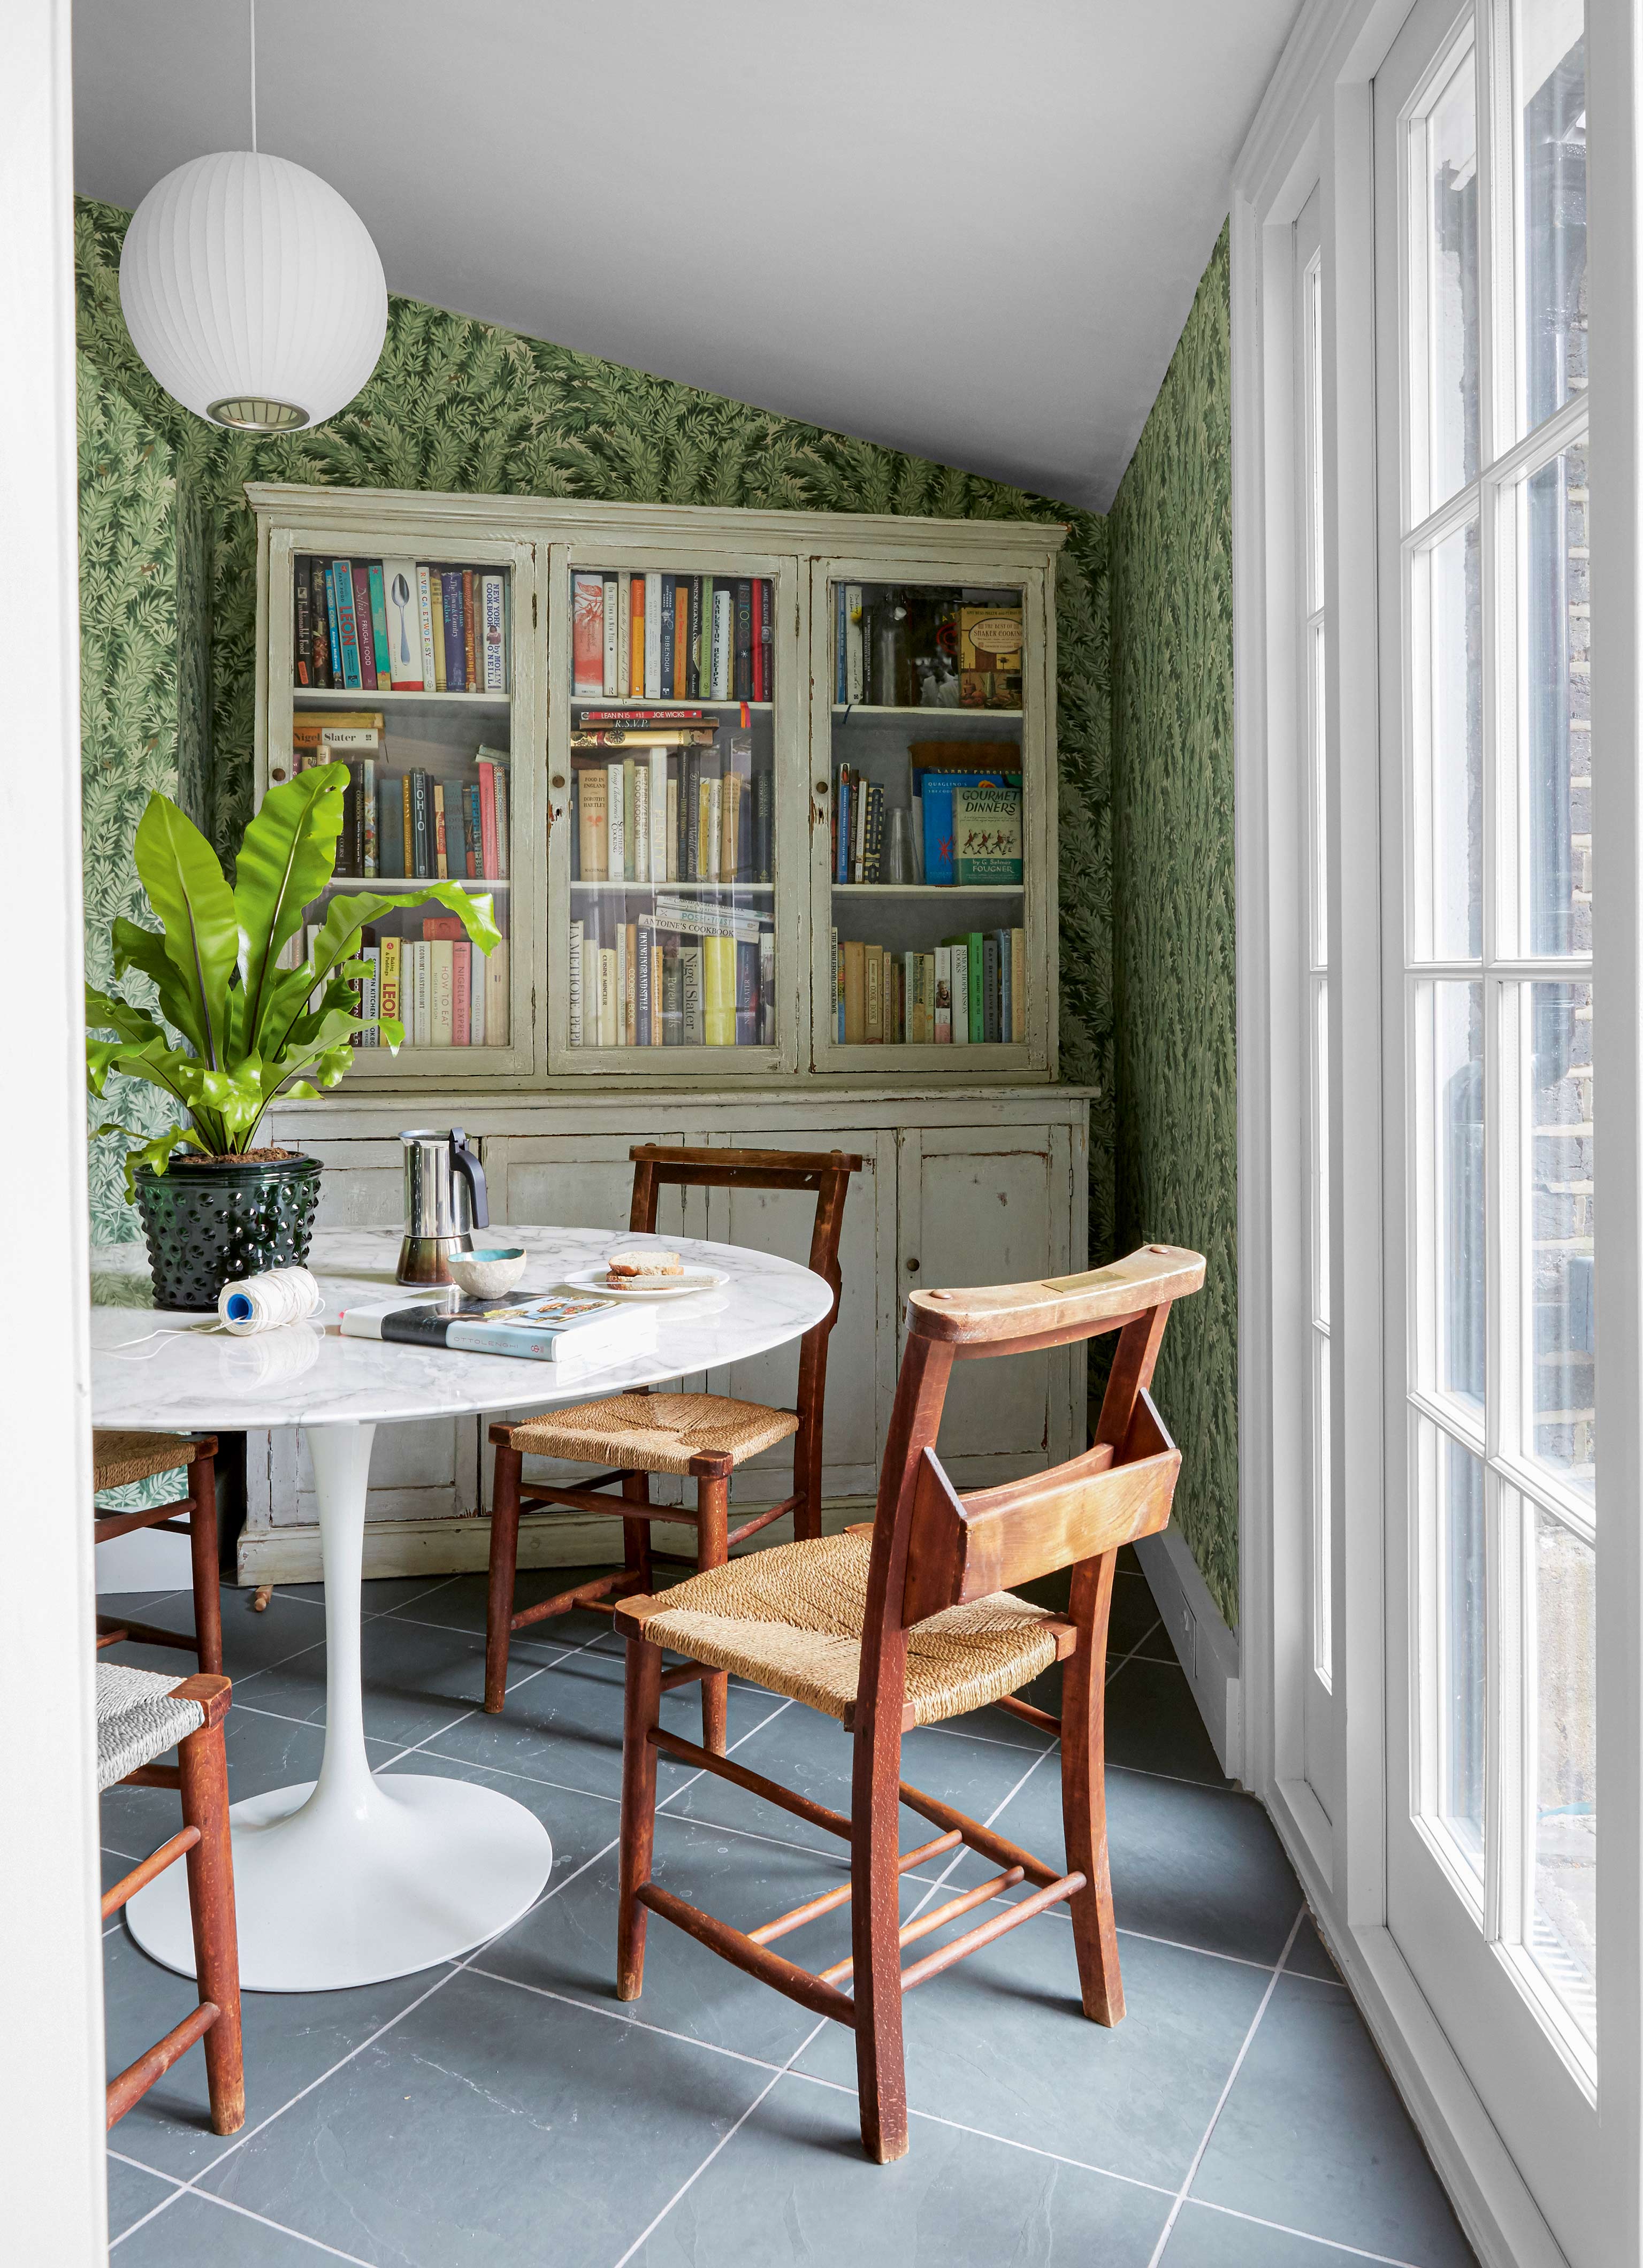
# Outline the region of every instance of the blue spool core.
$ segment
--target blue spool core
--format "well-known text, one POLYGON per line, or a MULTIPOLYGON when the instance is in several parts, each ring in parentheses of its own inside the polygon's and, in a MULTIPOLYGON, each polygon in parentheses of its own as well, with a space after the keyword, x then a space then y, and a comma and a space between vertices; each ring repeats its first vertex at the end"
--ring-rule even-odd
POLYGON ((252 1302, 243 1292, 236 1292, 230 1294, 227 1303, 226 1320, 232 1322, 243 1322, 251 1320, 254 1311, 252 1302))

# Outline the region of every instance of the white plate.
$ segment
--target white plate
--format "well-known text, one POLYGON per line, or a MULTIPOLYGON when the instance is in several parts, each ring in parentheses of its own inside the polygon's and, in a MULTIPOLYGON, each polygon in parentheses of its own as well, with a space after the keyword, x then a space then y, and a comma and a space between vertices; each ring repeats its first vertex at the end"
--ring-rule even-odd
POLYGON ((682 1276, 622 1287, 608 1282, 603 1266, 568 1273, 562 1281, 574 1290, 621 1300, 663 1300, 685 1298, 716 1289, 731 1281, 727 1272, 704 1268, 687 1269, 682 1276))

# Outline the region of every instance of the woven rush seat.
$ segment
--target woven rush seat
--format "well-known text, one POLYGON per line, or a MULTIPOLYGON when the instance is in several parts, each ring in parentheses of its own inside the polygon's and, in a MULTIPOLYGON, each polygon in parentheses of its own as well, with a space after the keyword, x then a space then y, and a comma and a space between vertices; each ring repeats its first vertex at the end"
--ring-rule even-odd
POLYGON ((203 1444, 178 1435, 135 1431, 93 1430, 93 1491, 100 1492, 192 1465, 203 1444))
POLYGON ((180 1742, 205 1723, 205 1712, 197 1701, 175 1696, 178 1679, 125 1665, 97 1664, 96 1695, 98 1747, 98 1786, 100 1793, 180 1742))
POLYGON ((689 1476, 693 1458, 720 1455, 739 1463, 797 1432, 799 1419, 792 1411, 704 1393, 623 1394, 493 1429, 493 1438, 505 1431, 508 1445, 519 1452, 647 1472, 689 1476))
MULTIPOLYGON (((872 1539, 864 1532, 814 1539, 759 1551, 688 1579, 653 1602, 623 1602, 623 1619, 643 1620, 645 1638, 748 1679, 845 1722, 856 1704, 872 1539)), ((1057 1658, 1056 1620, 1047 1610, 1005 1591, 936 1614, 907 1631, 905 1698, 917 1725, 936 1723, 997 1700, 1049 1668, 1057 1658)))

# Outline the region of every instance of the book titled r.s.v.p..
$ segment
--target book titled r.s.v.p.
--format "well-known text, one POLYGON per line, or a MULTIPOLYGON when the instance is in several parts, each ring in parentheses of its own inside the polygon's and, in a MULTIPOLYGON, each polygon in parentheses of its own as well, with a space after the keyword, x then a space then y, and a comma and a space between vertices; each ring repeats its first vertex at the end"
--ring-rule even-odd
POLYGON ((527 1292, 510 1295, 505 1301, 464 1299, 454 1307, 426 1298, 412 1302, 397 1300, 352 1306, 341 1311, 341 1334, 424 1347, 504 1355, 571 1366, 642 1352, 655 1342, 655 1310, 603 1299, 527 1292))

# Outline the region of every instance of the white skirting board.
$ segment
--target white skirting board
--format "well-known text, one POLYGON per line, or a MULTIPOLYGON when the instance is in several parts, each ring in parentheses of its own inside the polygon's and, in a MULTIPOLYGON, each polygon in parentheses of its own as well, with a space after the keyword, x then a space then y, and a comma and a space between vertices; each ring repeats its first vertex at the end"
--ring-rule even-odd
MULTIPOLYGON (((490 1517, 475 1517, 368 1520, 365 1527, 363 1572, 365 1579, 485 1571, 489 1561, 490 1517)), ((622 1535, 615 1520, 525 1513, 520 1520, 518 1561, 519 1567, 608 1565, 622 1562, 622 1535)), ((319 1528, 307 1523, 242 1531, 237 1554, 237 1581, 241 1587, 264 1583, 307 1583, 322 1580, 319 1528)), ((822 1510, 823 1531, 838 1534, 848 1522, 873 1519, 873 1499, 863 1497, 826 1501, 822 1510)), ((694 1555, 695 1528, 657 1522, 652 1528, 653 1546, 658 1552, 694 1555)), ((738 1549, 748 1550, 792 1540, 791 1517, 773 1522, 738 1549)), ((731 1524, 755 1514, 757 1506, 732 1506, 731 1524)))
POLYGON ((1138 1540, 1135 1549, 1161 1617, 1185 1673, 1222 1770, 1233 1779, 1241 1778, 1241 1729, 1239 1638, 1225 1622, 1180 1531, 1175 1526, 1138 1540))

